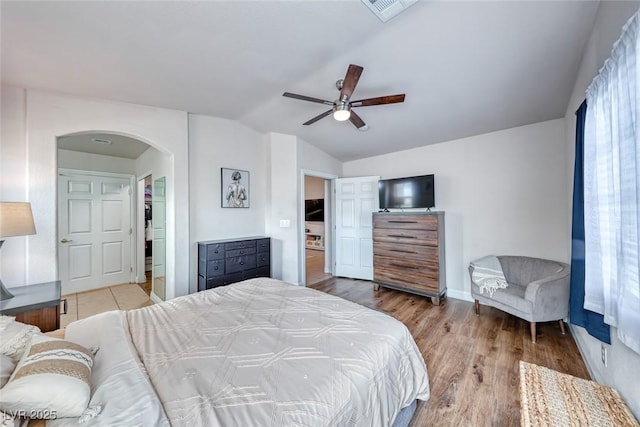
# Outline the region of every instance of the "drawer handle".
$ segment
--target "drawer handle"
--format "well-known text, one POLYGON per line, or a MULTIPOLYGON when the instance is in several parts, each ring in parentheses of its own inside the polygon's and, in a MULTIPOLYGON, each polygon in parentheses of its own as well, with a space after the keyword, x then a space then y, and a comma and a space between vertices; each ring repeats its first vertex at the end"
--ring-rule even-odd
POLYGON ((416 236, 399 235, 389 235, 389 237, 402 238, 406 238, 415 239, 418 237, 416 236))
POLYGON ((244 265, 244 261, 242 261, 241 260, 240 265, 244 265))
POLYGON ((67 314, 68 312, 68 305, 67 300, 66 298, 62 300, 63 306, 63 312, 60 314, 67 314))
POLYGON ((398 220, 391 220, 388 222, 393 223, 411 224, 414 224, 418 222, 416 221, 398 220))
POLYGON ((217 250, 214 251, 215 255, 216 254, 220 252, 217 250))
POLYGON ((398 249, 389 249, 389 251, 393 252, 406 253, 413 254, 417 254, 417 252, 413 251, 404 250, 398 249))
POLYGON ((413 269, 419 269, 422 267, 414 266, 410 266, 401 264, 391 263, 390 264, 391 266, 404 268, 413 269))

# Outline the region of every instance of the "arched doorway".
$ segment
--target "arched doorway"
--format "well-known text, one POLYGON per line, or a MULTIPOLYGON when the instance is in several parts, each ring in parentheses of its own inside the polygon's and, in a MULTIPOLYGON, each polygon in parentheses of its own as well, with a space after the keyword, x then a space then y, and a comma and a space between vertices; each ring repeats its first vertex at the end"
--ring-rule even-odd
POLYGON ((79 292, 118 284, 151 281, 150 291, 152 299, 165 300, 166 249, 166 233, 164 223, 166 216, 165 192, 167 178, 171 178, 172 157, 156 149, 145 142, 129 136, 108 132, 83 132, 57 137, 58 195, 58 270, 64 293, 79 292), (158 201, 154 200, 152 191, 149 198, 145 198, 145 187, 140 191, 138 182, 146 178, 162 187, 162 191, 157 191, 158 201), (155 222, 144 213, 146 208, 158 210, 155 222), (146 253, 151 257, 151 268, 146 272, 146 253))

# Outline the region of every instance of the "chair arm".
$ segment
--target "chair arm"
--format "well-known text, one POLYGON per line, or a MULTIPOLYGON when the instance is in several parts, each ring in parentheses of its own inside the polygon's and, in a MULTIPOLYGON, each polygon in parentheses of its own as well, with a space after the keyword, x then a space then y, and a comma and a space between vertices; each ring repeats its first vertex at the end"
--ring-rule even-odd
POLYGON ((526 286, 525 299, 532 302, 534 316, 541 316, 545 319, 539 318, 535 321, 558 320, 565 317, 568 313, 570 288, 570 269, 567 265, 562 271, 548 277, 531 282, 526 286))

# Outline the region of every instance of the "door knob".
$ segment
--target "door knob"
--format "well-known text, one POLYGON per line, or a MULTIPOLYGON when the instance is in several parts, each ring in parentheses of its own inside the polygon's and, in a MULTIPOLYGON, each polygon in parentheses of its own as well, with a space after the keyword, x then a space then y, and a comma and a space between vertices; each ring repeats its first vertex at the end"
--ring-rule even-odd
POLYGON ((59 241, 62 243, 66 243, 71 242, 74 240, 69 240, 65 238, 64 238, 59 241))

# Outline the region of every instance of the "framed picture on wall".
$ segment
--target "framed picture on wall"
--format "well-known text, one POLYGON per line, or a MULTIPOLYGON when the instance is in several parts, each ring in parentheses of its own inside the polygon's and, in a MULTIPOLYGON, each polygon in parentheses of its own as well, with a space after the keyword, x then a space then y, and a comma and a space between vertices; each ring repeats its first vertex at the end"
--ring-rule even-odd
POLYGON ((225 168, 221 168, 221 206, 224 208, 250 208, 250 199, 249 195, 250 189, 250 173, 247 171, 237 169, 225 168))

